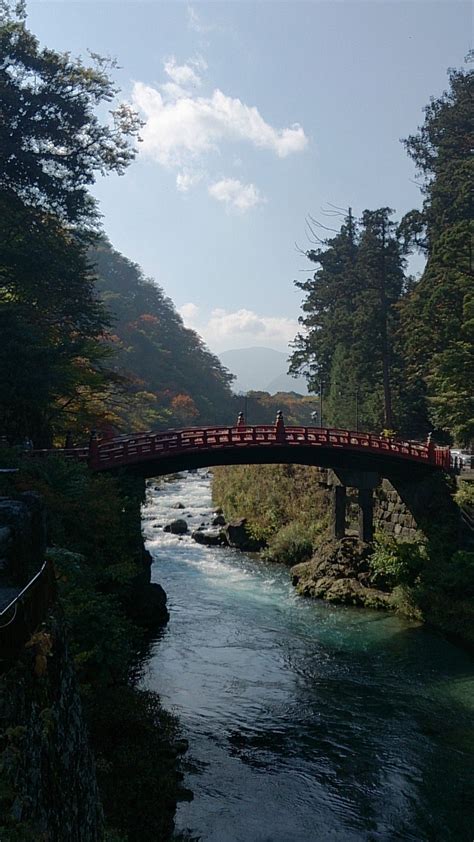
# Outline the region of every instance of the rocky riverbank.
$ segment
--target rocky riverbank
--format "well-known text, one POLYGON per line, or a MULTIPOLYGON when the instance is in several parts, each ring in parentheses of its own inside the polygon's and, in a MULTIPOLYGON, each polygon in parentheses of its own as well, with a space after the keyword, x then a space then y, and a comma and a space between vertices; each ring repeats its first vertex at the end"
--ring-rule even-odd
POLYGON ((370 608, 385 609, 391 607, 391 592, 385 577, 372 570, 370 560, 373 550, 371 546, 354 537, 347 537, 338 541, 330 540, 323 542, 311 560, 293 566, 290 571, 293 584, 300 595, 316 598, 321 598, 333 603, 370 608))
MULTIPOLYGON (((302 596, 324 599, 332 603, 381 609, 387 609, 392 607, 390 586, 387 577, 381 573, 372 569, 370 562, 374 546, 364 543, 354 536, 338 540, 328 539, 323 541, 310 559, 292 566, 290 570, 293 585, 302 596)), ((246 552, 257 552, 266 549, 265 541, 253 538, 247 520, 243 518, 227 523, 221 509, 217 510, 211 522, 205 523, 191 533, 191 537, 200 544, 212 547, 230 547, 246 552)), ((166 525, 163 530, 176 534, 186 534, 188 530, 186 519, 178 519, 166 525)))

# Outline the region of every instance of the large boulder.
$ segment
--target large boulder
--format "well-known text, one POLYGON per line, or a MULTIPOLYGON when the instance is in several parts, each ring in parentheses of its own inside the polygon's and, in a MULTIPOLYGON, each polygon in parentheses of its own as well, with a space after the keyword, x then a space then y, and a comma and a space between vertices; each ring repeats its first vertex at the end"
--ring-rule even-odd
POLYGON ((292 581, 299 594, 315 598, 322 598, 336 604, 354 605, 375 608, 390 608, 390 593, 383 589, 381 581, 375 581, 370 569, 369 559, 372 550, 370 546, 356 538, 347 537, 339 541, 331 540, 323 544, 311 560, 291 567, 292 581))
POLYGON ((135 592, 134 599, 130 603, 128 613, 137 624, 147 629, 154 630, 165 624, 169 619, 169 614, 167 608, 167 597, 162 585, 152 582, 141 588, 135 592))
POLYGON ((227 524, 224 529, 228 545, 243 551, 251 552, 255 552, 263 548, 265 542, 254 538, 250 533, 247 526, 247 521, 245 517, 241 519, 227 524))
POLYGON ((186 520, 182 519, 177 519, 164 526, 164 532, 169 532, 173 534, 180 535, 187 533, 188 529, 188 525, 186 520))
POLYGON ((199 529, 192 532, 191 536, 197 543, 208 546, 223 546, 227 545, 227 541, 226 536, 223 530, 215 531, 206 531, 199 529))

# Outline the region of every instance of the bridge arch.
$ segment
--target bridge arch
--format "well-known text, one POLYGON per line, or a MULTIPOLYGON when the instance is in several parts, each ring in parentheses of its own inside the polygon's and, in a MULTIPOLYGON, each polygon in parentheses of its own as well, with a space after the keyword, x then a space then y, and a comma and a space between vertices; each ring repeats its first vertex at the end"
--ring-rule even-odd
POLYGON ((357 488, 359 508, 359 534, 362 540, 369 542, 373 540, 373 490, 384 477, 395 485, 421 481, 432 472, 450 468, 450 449, 436 447, 430 443, 408 442, 346 430, 285 426, 280 412, 274 425, 248 426, 241 415, 236 426, 203 427, 143 433, 135 436, 123 436, 106 441, 92 440, 87 456, 90 468, 95 471, 112 471, 125 468, 146 479, 194 468, 244 464, 297 464, 330 469, 329 474, 332 491, 332 533, 337 539, 345 535, 346 487, 357 488))
POLYGON ((450 450, 416 442, 406 442, 354 431, 308 427, 284 426, 281 414, 276 424, 251 426, 241 422, 234 426, 198 427, 175 430, 149 432, 128 436, 122 436, 103 441, 93 439, 87 453, 88 464, 93 471, 109 471, 125 467, 145 477, 152 477, 200 467, 210 467, 218 465, 290 463, 344 470, 377 472, 382 476, 420 476, 438 469, 450 470, 450 450))

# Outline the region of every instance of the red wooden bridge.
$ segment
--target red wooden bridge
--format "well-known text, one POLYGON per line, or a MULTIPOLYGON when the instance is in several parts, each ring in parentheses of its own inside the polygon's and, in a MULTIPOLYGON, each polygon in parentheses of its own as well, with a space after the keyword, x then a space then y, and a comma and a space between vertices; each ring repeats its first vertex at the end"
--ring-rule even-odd
MULTIPOLYGON (((251 426, 246 424, 241 414, 235 426, 215 426, 151 432, 108 438, 92 435, 88 447, 68 447, 64 449, 32 451, 31 456, 46 456, 55 453, 86 462, 92 471, 107 471, 126 468, 148 478, 187 469, 214 465, 263 463, 296 463, 332 468, 348 478, 348 485, 358 484, 359 490, 359 533, 362 540, 370 542, 373 536, 373 508, 372 489, 376 481, 365 482, 370 474, 389 477, 397 476, 404 480, 438 470, 451 471, 451 456, 449 448, 438 447, 433 444, 397 440, 354 431, 311 427, 284 426, 282 415, 278 413, 276 424, 251 426)), ((0 664, 13 655, 42 618, 54 595, 51 565, 45 564, 24 590, 5 606, 0 605, 0 664)), ((332 490, 332 528, 334 537, 340 538, 344 535, 346 509, 344 483, 332 490)))
POLYGON ((285 426, 280 413, 275 425, 246 425, 241 415, 236 426, 196 427, 164 431, 148 432, 105 439, 92 435, 89 447, 71 448, 56 452, 88 462, 89 467, 95 471, 108 471, 125 467, 133 469, 145 476, 156 476, 181 470, 217 465, 256 463, 294 463, 339 468, 343 467, 377 471, 383 475, 396 471, 408 474, 413 471, 441 469, 448 471, 451 466, 450 450, 427 443, 397 440, 354 431, 313 427, 285 426))

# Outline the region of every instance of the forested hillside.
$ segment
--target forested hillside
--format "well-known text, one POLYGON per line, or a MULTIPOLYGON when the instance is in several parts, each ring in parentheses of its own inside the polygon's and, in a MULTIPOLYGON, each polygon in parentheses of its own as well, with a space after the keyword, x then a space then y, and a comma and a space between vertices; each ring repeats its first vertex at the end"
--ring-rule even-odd
POLYGON ((112 248, 102 236, 88 254, 96 273, 96 289, 111 319, 111 327, 106 341, 112 353, 108 365, 121 384, 115 397, 107 405, 108 420, 115 428, 136 429, 178 425, 228 423, 232 418, 230 385, 233 378, 216 357, 208 351, 200 337, 193 331, 185 327, 172 302, 152 279, 145 278, 139 267, 112 248))

